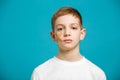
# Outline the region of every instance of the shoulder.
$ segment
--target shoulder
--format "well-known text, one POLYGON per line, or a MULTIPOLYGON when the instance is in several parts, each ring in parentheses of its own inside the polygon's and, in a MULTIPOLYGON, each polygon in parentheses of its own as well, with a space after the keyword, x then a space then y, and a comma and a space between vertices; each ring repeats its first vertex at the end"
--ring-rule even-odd
POLYGON ((41 64, 37 66, 34 70, 38 72, 39 71, 45 70, 48 69, 49 66, 51 66, 53 61, 52 62, 53 58, 50 58, 50 59, 41 64))
POLYGON ((95 78, 99 80, 99 79, 104 80, 106 80, 106 76, 104 71, 99 67, 95 64, 89 60, 85 58, 85 64, 87 67, 91 74, 91 75, 95 75, 96 76, 92 76, 95 78))
POLYGON ((92 62, 86 58, 85 59, 85 64, 91 69, 101 70, 99 71, 103 70, 102 69, 92 62))
POLYGON ((52 58, 39 65, 34 69, 31 77, 31 80, 39 80, 43 77, 44 77, 46 72, 49 71, 48 67, 49 69, 52 64, 52 59, 54 58, 52 58))

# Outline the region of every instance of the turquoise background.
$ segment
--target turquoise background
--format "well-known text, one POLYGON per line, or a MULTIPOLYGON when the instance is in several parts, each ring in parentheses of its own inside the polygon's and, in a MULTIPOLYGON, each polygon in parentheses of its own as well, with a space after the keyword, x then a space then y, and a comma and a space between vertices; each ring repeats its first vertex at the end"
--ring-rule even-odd
POLYGON ((81 13, 83 17, 83 26, 86 28, 87 32, 85 39, 80 43, 81 47, 81 52, 84 56, 103 69, 105 72, 108 80, 120 80, 120 48, 120 1, 118 0, 0 0, 0 80, 29 80, 31 76, 33 69, 45 61, 57 54, 57 46, 55 42, 53 42, 49 34, 51 30, 51 25, 50 21, 52 16, 55 11, 64 6, 70 6, 75 8, 79 10, 81 13))

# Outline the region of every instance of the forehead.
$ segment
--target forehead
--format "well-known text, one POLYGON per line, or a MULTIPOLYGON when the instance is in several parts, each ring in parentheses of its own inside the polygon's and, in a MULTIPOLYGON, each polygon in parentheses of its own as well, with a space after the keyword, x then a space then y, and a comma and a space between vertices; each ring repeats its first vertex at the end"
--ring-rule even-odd
POLYGON ((73 24, 74 23, 79 24, 80 22, 79 18, 76 17, 76 16, 68 14, 68 15, 61 16, 56 19, 55 24, 55 25, 62 24, 73 24))

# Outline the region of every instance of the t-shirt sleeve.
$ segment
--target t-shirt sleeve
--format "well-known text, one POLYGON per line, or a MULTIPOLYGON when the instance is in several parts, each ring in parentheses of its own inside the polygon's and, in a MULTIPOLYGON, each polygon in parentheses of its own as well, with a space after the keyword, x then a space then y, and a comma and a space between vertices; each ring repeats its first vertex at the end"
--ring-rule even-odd
POLYGON ((105 73, 104 72, 100 75, 102 75, 101 80, 107 80, 106 77, 105 73))
POLYGON ((40 80, 39 77, 38 73, 34 70, 31 77, 31 80, 40 80))

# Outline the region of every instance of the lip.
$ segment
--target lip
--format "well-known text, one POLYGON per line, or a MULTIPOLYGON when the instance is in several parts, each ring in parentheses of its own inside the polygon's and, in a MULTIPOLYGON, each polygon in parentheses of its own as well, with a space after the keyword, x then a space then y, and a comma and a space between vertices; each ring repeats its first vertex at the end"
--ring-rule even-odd
POLYGON ((73 41, 70 39, 65 39, 64 42, 67 43, 71 43, 73 41))

